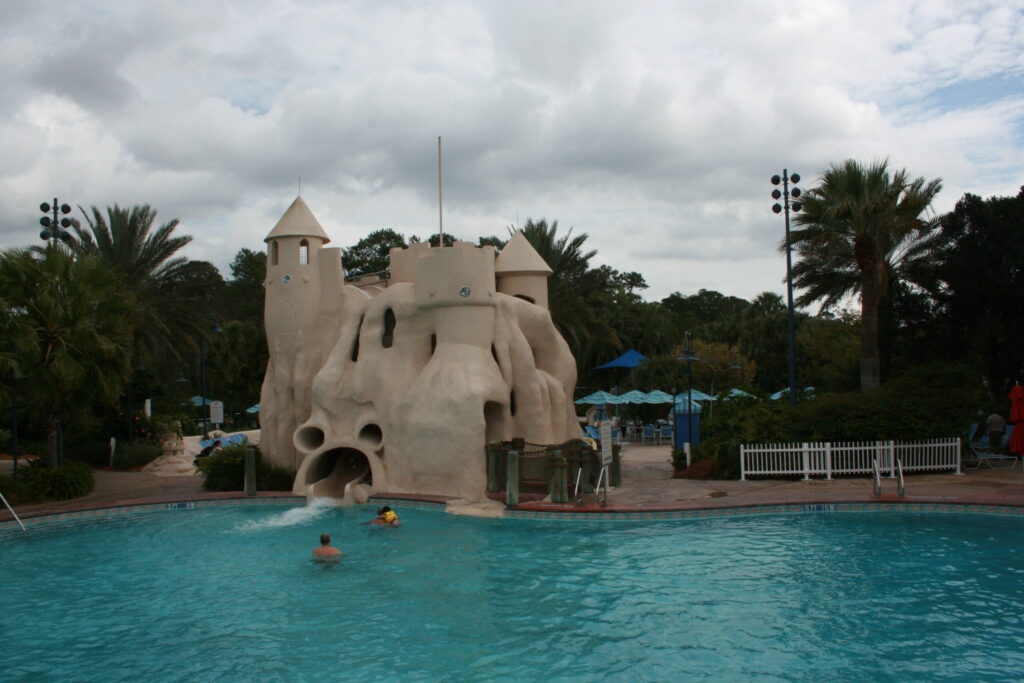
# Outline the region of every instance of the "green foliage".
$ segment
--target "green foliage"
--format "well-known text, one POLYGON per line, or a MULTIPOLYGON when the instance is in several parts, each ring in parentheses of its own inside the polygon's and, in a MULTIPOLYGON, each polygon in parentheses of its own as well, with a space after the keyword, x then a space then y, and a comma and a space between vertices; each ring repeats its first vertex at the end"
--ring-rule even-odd
POLYGON ((19 398, 26 415, 35 415, 52 432, 75 417, 91 413, 94 407, 114 404, 130 374, 128 347, 132 332, 131 319, 135 309, 133 298, 124 292, 121 281, 101 260, 86 255, 75 259, 60 246, 50 245, 37 254, 24 250, 0 253, 0 291, 4 300, 0 310, 0 337, 10 342, 15 349, 10 361, 24 378, 19 383, 19 398))
MULTIPOLYGON (((109 440, 97 439, 69 439, 65 445, 65 455, 67 459, 85 463, 93 467, 105 467, 110 465, 110 447, 109 440)), ((118 450, 122 447, 118 445, 118 450)))
MULTIPOLYGON (((795 223, 800 227, 791 233, 791 242, 799 256, 793 270, 793 281, 802 292, 796 301, 801 306, 820 300, 824 309, 832 307, 851 294, 859 294, 861 301, 861 390, 876 389, 881 382, 880 329, 891 325, 889 304, 893 289, 890 284, 909 279, 921 271, 916 262, 927 258, 927 235, 934 225, 921 219, 942 187, 939 180, 912 179, 904 169, 890 174, 886 160, 866 165, 851 159, 826 169, 818 186, 803 194, 804 211, 795 215, 795 223)), ((779 250, 787 249, 784 239, 779 250)))
POLYGON ((67 460, 59 467, 49 469, 43 465, 41 460, 37 459, 33 464, 20 471, 18 476, 24 476, 24 481, 43 499, 64 500, 83 496, 92 491, 95 482, 91 469, 84 463, 71 460, 67 460))
POLYGON ((22 505, 34 503, 42 501, 44 497, 41 492, 24 479, 25 468, 19 467, 19 479, 15 480, 9 477, 0 477, 0 491, 12 506, 22 505))
POLYGON ((821 441, 911 440, 954 436, 963 432, 985 400, 984 387, 968 366, 955 364, 933 364, 919 366, 883 385, 879 391, 865 394, 857 392, 829 396, 800 402, 795 410, 785 401, 746 399, 719 401, 711 418, 702 424, 702 442, 696 450, 695 456, 716 458, 722 463, 725 477, 739 476, 739 448, 741 443, 759 443, 821 441))
POLYGON ((266 274, 266 252, 262 251, 257 252, 243 247, 236 255, 230 266, 232 278, 225 285, 222 302, 222 319, 246 321, 259 327, 263 324, 265 290, 263 285, 266 274))
POLYGON ((211 344, 207 344, 206 361, 210 397, 223 401, 226 419, 232 412, 239 412, 259 402, 261 387, 269 356, 263 325, 247 321, 233 320, 222 325, 222 334, 215 334, 211 344))
POLYGON ((389 269, 389 253, 391 248, 409 246, 405 236, 391 229, 383 229, 374 231, 353 245, 344 250, 343 262, 347 276, 351 277, 383 271, 389 269))
POLYGON ((263 491, 291 491, 293 487, 296 475, 296 472, 290 468, 278 466, 260 459, 257 464, 257 489, 263 491))
POLYGON ((208 491, 239 491, 244 489, 244 456, 247 448, 254 448, 256 452, 256 481, 258 490, 290 491, 295 477, 295 471, 263 462, 262 455, 258 447, 235 444, 224 448, 212 455, 198 460, 197 468, 204 476, 203 488, 208 491))
POLYGON ((1024 377, 1024 295, 1024 186, 1016 197, 993 197, 985 199, 966 193, 953 210, 940 219, 940 231, 935 254, 938 264, 934 273, 941 285, 936 289, 940 306, 940 325, 931 336, 941 341, 948 358, 968 359, 978 367, 986 379, 992 397, 1005 405, 1006 396, 1014 382, 1024 377))
POLYGON ((94 205, 89 213, 81 209, 89 228, 75 227, 75 237, 68 243, 75 254, 98 256, 123 278, 125 286, 136 298, 139 304, 133 317, 135 333, 134 349, 147 352, 147 363, 166 353, 174 353, 179 339, 194 339, 206 333, 209 324, 199 312, 210 310, 215 295, 222 287, 222 277, 210 263, 189 260, 176 254, 192 240, 191 236, 173 235, 179 223, 176 218, 154 229, 157 212, 147 204, 123 208, 115 204, 104 213, 94 205))
POLYGON ((142 441, 132 443, 118 444, 114 453, 113 467, 121 469, 128 469, 141 467, 151 462, 161 454, 162 446, 157 443, 142 441))

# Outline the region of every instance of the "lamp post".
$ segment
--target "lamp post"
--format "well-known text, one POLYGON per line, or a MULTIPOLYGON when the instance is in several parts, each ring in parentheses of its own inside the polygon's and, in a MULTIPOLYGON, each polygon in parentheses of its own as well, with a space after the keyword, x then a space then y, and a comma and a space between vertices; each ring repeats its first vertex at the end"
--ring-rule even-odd
POLYGON ((688 432, 687 436, 688 442, 693 443, 693 431, 692 390, 692 363, 695 358, 692 342, 692 336, 691 332, 687 331, 684 336, 685 343, 683 353, 680 359, 687 361, 687 377, 688 381, 687 392, 687 407, 688 432))
POLYGON ((782 184, 782 190, 774 189, 770 195, 775 199, 783 199, 782 206, 777 202, 771 207, 775 214, 784 213, 787 277, 788 327, 788 361, 789 395, 790 404, 795 407, 797 387, 795 333, 792 275, 790 227, 790 211, 799 212, 802 208, 801 202, 796 200, 801 196, 801 189, 795 185, 801 180, 798 173, 788 174, 788 169, 784 169, 782 176, 773 175, 770 180, 773 185, 782 184))
MULTIPOLYGON (((209 418, 209 413, 207 393, 207 382, 205 366, 205 341, 204 337, 200 337, 200 382, 203 428, 204 440, 209 438, 208 430, 209 418)), ((223 332, 218 323, 214 322, 211 332, 218 334, 223 332)))
MULTIPOLYGON (((133 439, 134 417, 134 413, 132 397, 132 391, 134 383, 134 375, 132 381, 128 386, 127 398, 129 423, 128 428, 128 444, 132 443, 133 439)), ((135 373, 141 372, 145 370, 143 365, 140 361, 135 368, 135 373)))
POLYGON ((738 370, 740 375, 740 384, 741 386, 745 385, 745 381, 744 370, 743 365, 738 362, 739 361, 734 361, 729 367, 730 370, 738 370))
POLYGON ((75 222, 67 217, 59 218, 60 214, 68 214, 72 211, 68 203, 60 204, 55 196, 52 206, 44 201, 39 207, 44 216, 40 218, 40 223, 44 228, 40 233, 40 238, 44 241, 55 240, 59 239, 65 241, 70 238, 70 234, 64 229, 72 226, 75 222))
POLYGON ((18 372, 12 364, 11 373, 12 416, 11 428, 12 434, 12 479, 17 480, 18 476, 19 442, 18 437, 18 416, 17 393, 17 386, 18 372))

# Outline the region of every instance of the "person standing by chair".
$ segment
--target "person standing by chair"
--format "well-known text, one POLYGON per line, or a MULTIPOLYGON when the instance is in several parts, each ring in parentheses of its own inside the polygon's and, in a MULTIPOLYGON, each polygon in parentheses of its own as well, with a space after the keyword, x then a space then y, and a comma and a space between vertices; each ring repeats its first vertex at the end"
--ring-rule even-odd
POLYGON ((986 424, 989 440, 989 446, 992 451, 997 453, 1001 452, 1002 442, 1006 426, 1006 422, 1004 418, 997 413, 993 413, 986 419, 986 424))

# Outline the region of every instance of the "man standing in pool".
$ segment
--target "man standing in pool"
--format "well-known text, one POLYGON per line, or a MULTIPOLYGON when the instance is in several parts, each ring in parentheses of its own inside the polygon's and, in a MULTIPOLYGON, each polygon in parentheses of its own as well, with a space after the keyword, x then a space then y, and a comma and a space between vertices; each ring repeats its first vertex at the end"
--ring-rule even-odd
POLYGON ((313 550, 313 556, 317 558, 339 558, 342 554, 340 550, 330 545, 331 539, 329 534, 325 533, 320 536, 321 545, 313 550))

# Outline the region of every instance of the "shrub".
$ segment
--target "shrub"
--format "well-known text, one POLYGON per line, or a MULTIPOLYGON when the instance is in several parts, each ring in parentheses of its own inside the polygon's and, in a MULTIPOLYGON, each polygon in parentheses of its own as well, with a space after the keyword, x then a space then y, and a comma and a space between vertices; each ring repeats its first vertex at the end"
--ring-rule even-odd
POLYGON ((257 486, 260 491, 291 491, 296 477, 296 472, 290 468, 278 466, 260 459, 257 464, 257 486))
POLYGON ((92 491, 95 483, 91 469, 84 463, 71 460, 65 461, 61 466, 54 469, 49 469, 42 463, 41 459, 37 459, 34 463, 24 470, 24 480, 41 498, 63 500, 83 496, 92 491))
MULTIPOLYGON (((93 439, 67 442, 64 445, 66 458, 89 464, 94 467, 102 467, 110 465, 110 446, 109 441, 93 439)), ((120 443, 116 448, 120 451, 120 443)))
POLYGON ((212 455, 198 460, 197 469, 205 476, 203 488, 208 491, 241 491, 244 487, 244 456, 246 448, 256 448, 256 481, 258 490, 269 491, 290 491, 296 474, 293 470, 276 466, 270 463, 263 462, 259 447, 236 444, 224 448, 212 455))
POLYGON ((118 445, 115 451, 113 463, 114 468, 134 468, 143 466, 151 462, 162 453, 162 448, 159 444, 143 441, 128 444, 118 445))
POLYGON ((19 467, 19 480, 14 480, 8 477, 0 477, 0 491, 12 506, 32 503, 37 502, 42 500, 44 496, 25 480, 24 475, 24 470, 19 467))
POLYGON ((913 368, 902 376, 892 379, 876 391, 865 393, 857 392, 827 396, 799 403, 795 410, 784 401, 760 401, 749 399, 717 402, 713 418, 702 424, 702 442, 693 455, 698 458, 714 458, 721 464, 723 477, 734 478, 739 476, 739 448, 741 443, 761 443, 807 441, 910 440, 962 434, 985 400, 985 392, 980 380, 968 367, 955 364, 933 364, 913 368))

